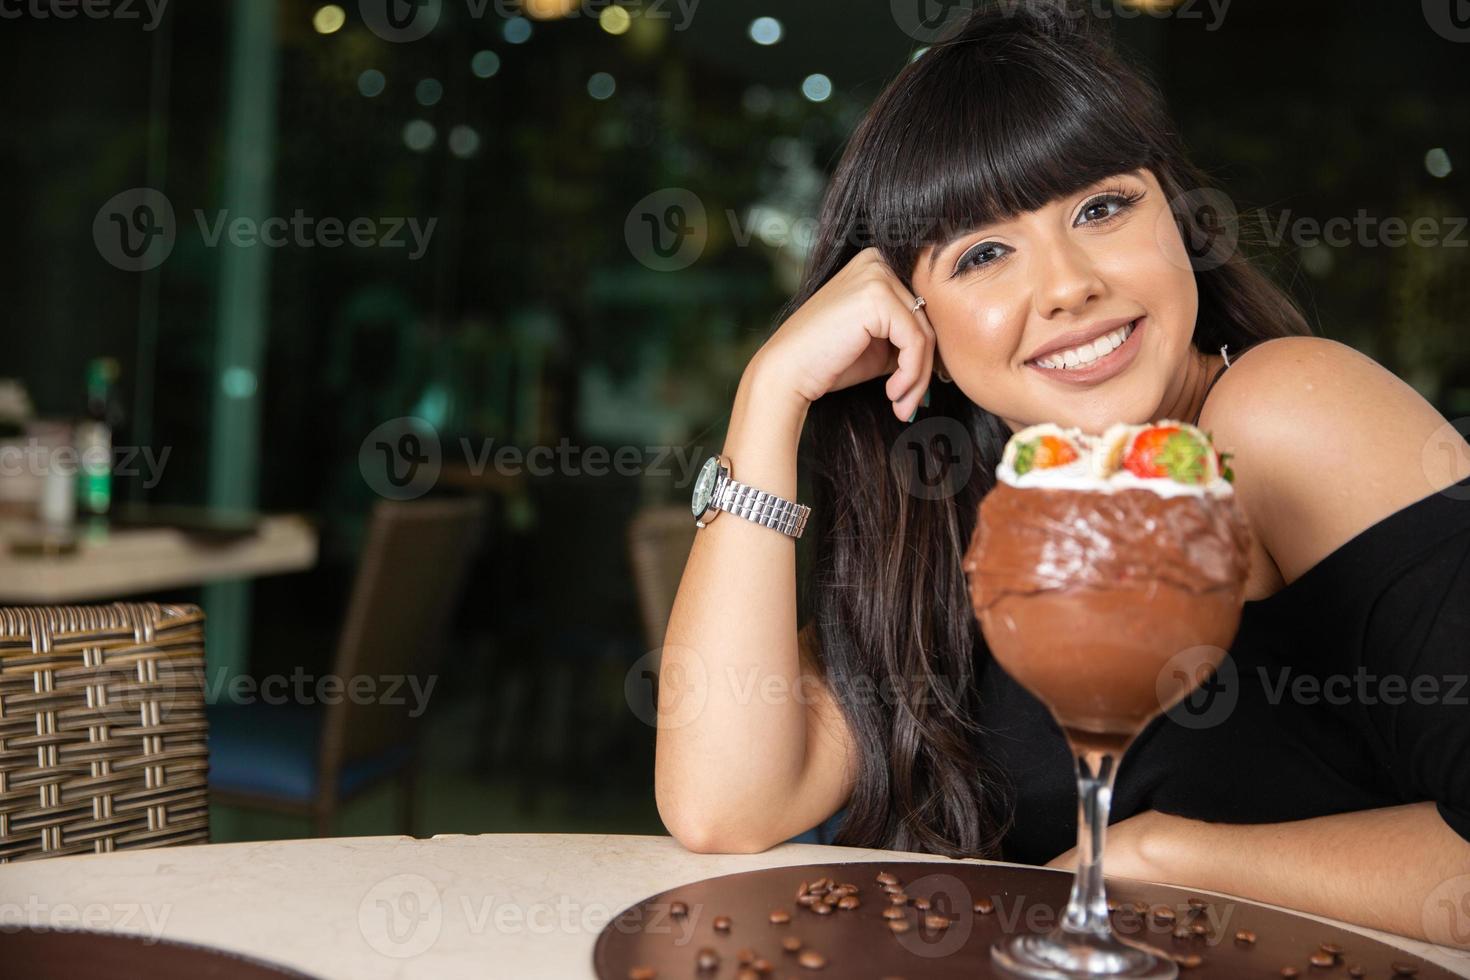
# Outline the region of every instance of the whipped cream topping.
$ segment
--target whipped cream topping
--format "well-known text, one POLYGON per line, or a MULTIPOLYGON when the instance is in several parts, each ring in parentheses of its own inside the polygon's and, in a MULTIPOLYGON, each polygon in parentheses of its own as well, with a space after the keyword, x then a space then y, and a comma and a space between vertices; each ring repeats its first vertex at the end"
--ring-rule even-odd
POLYGON ((1143 478, 1122 467, 1121 462, 1138 433, 1155 426, 1177 426, 1186 431, 1200 432, 1197 428, 1185 422, 1166 419, 1142 425, 1119 423, 1112 425, 1102 436, 1093 436, 1075 427, 1063 428, 1053 423, 1039 423, 1016 432, 1008 441, 996 471, 997 480, 1018 488, 1044 488, 1088 491, 1109 494, 1132 489, 1148 490, 1161 497, 1187 496, 1225 498, 1234 494, 1233 485, 1220 474, 1213 452, 1206 455, 1207 480, 1199 484, 1184 483, 1168 478, 1143 478), (1015 460, 1020 445, 1045 435, 1053 436, 1071 444, 1078 451, 1078 459, 1060 466, 1032 469, 1022 475, 1015 472, 1015 460))

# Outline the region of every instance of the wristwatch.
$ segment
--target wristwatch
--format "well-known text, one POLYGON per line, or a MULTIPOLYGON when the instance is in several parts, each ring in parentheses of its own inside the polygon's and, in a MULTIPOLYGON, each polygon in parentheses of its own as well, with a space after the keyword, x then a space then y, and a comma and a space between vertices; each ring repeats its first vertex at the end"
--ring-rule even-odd
POLYGON ((732 478, 730 458, 721 454, 708 458, 695 480, 691 504, 697 527, 703 528, 722 511, 727 511, 795 538, 801 538, 810 511, 809 507, 736 481, 732 478))

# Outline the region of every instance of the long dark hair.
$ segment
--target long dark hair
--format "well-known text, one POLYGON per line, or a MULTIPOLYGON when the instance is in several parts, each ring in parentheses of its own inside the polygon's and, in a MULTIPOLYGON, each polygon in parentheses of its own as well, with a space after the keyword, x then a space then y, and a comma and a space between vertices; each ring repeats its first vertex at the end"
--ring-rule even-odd
MULTIPOLYGON (((1201 351, 1240 351, 1266 338, 1311 332, 1299 308, 1227 241, 1200 202, 1212 184, 1186 157, 1156 88, 1142 71, 1126 63, 1081 11, 1058 0, 1002 0, 974 12, 953 35, 908 64, 873 104, 853 135, 826 191, 808 271, 783 317, 802 304, 863 248, 873 244, 907 285, 920 249, 950 232, 1016 216, 1110 176, 1148 167, 1157 178, 1195 260, 1200 307, 1192 343, 1201 351)), ((985 719, 975 698, 976 656, 988 656, 973 615, 960 560, 1010 431, 951 384, 934 383, 924 419, 948 419, 970 445, 959 455, 973 460, 964 480, 944 494, 924 493, 919 483, 956 459, 954 440, 935 439, 917 453, 893 452, 908 427, 894 417, 880 378, 822 396, 809 408, 800 457, 813 504, 813 542, 802 580, 803 617, 815 623, 817 659, 860 747, 860 766, 837 843, 961 856, 995 857, 1009 821, 1004 779, 977 750, 985 719)))

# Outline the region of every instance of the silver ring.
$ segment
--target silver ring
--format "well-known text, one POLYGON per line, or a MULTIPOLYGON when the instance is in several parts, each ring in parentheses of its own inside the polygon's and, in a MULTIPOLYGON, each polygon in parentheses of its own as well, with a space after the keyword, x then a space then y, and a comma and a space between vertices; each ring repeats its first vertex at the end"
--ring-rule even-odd
POLYGON ((914 304, 911 308, 911 312, 917 313, 922 308, 926 306, 926 300, 921 296, 917 296, 914 304))

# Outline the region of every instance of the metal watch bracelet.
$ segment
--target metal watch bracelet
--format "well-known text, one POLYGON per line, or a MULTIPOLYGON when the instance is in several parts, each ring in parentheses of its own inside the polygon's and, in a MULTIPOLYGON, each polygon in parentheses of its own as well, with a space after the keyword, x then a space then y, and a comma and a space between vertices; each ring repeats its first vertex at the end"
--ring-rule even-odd
POLYGON ((810 513, 810 507, 786 499, 732 479, 726 479, 714 505, 722 510, 778 531, 794 538, 800 538, 803 532, 810 513))

